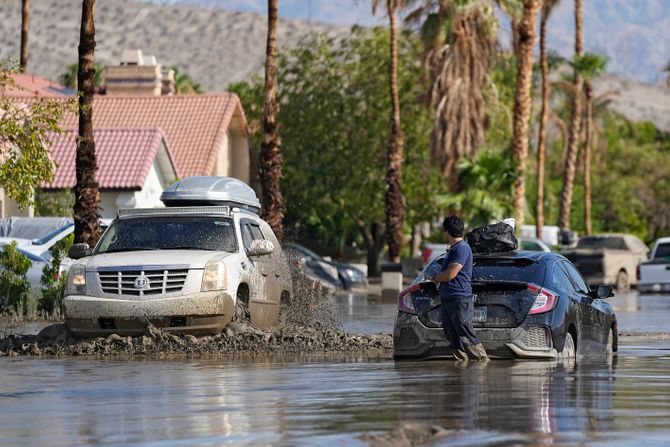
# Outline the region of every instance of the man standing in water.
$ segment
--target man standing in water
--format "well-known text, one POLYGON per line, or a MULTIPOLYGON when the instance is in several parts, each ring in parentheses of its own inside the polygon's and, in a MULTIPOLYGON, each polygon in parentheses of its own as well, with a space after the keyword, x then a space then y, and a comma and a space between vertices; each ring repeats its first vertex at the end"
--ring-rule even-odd
POLYGON ((442 271, 432 279, 440 283, 440 292, 443 326, 446 337, 457 360, 465 361, 469 359, 476 360, 484 360, 488 359, 486 352, 473 330, 472 323, 474 312, 474 301, 471 282, 473 263, 473 255, 470 247, 464 239, 464 222, 459 216, 451 216, 444 219, 443 226, 446 239, 450 246, 449 252, 443 263, 442 271))

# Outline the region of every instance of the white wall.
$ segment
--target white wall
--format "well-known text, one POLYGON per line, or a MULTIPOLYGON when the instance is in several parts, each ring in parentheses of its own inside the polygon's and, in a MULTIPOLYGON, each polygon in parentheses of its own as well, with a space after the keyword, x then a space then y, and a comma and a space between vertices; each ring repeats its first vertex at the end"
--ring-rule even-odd
POLYGON ((165 181, 159 173, 157 163, 155 159, 148 173, 143 189, 139 191, 102 191, 100 195, 101 199, 101 218, 115 218, 119 208, 152 208, 165 206, 160 200, 160 196, 165 187, 165 181))

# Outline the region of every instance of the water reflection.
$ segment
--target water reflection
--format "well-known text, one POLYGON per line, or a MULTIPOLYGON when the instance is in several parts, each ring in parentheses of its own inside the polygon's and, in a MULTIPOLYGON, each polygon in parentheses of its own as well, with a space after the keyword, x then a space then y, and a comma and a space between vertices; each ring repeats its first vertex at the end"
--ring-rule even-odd
MULTIPOLYGON (((514 429, 524 432, 547 434, 575 431, 579 432, 610 431, 613 426, 613 418, 611 410, 613 406, 613 370, 616 365, 591 364, 570 368, 550 362, 495 362, 462 366, 449 362, 436 362, 431 365, 432 374, 425 375, 426 363, 397 364, 396 368, 401 378, 403 405, 399 415, 411 415, 412 419, 425 421, 452 429, 508 431, 514 429)), ((547 436, 544 441, 549 442, 552 438, 547 436)))
POLYGON ((350 357, 270 357, 207 359, 184 361, 128 361, 16 359, 2 361, 3 377, 0 393, 0 445, 59 445, 163 443, 173 445, 279 445, 352 444, 361 433, 392 430, 402 422, 423 422, 457 430, 458 441, 467 445, 493 443, 557 444, 640 439, 665 439, 670 411, 670 397, 667 350, 670 342, 665 345, 632 350, 625 348, 618 363, 582 362, 570 369, 552 362, 497 362, 463 365, 450 361, 420 362, 395 362, 391 360, 350 357))

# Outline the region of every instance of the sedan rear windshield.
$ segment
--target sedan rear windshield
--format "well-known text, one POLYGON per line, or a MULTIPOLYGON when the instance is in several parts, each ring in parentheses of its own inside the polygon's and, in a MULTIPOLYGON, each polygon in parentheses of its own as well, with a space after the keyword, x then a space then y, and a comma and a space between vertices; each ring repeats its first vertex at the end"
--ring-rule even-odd
POLYGON ((229 218, 213 217, 171 217, 142 218, 117 220, 113 223, 104 234, 97 248, 97 253, 105 253, 142 250, 190 249, 233 252, 237 253, 238 249, 233 220, 229 218))
POLYGON ((544 267, 540 264, 525 258, 475 258, 473 265, 473 273, 472 277, 473 281, 518 281, 522 282, 542 284, 544 277, 544 267))

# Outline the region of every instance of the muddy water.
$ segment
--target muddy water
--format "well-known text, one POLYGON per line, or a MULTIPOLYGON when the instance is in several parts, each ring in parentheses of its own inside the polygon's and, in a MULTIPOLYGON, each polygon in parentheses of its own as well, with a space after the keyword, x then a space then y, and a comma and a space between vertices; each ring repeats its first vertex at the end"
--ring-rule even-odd
MULTIPOLYGON (((164 446, 207 445, 365 445, 360 435, 385 433, 409 421, 444 426, 450 432, 435 445, 528 445, 549 444, 572 445, 667 445, 670 428, 670 340, 626 337, 622 342, 619 358, 611 364, 582 362, 570 369, 548 362, 494 362, 464 366, 448 361, 420 362, 396 362, 383 356, 268 356, 185 359, 177 361, 161 360, 21 357, 0 359, 0 445, 147 445, 164 446)), ((348 300, 346 296, 335 300, 345 330, 367 329, 371 332, 388 332, 392 325, 393 307, 362 298, 348 300)), ((651 333, 669 331, 668 313, 656 316, 670 305, 670 297, 635 297, 633 305, 617 303, 621 330, 639 328, 651 333)))
POLYGON ((439 445, 492 445, 497 443, 623 445, 633 442, 663 445, 670 434, 670 342, 626 343, 615 365, 582 363, 574 370, 543 362, 493 362, 462 367, 448 361, 395 363, 391 360, 344 357, 213 359, 162 361, 18 358, 2 360, 0 403, 0 445, 257 445, 261 444, 282 445, 363 445, 360 434, 389 431, 402 422, 421 422, 440 425, 452 431, 439 445))

